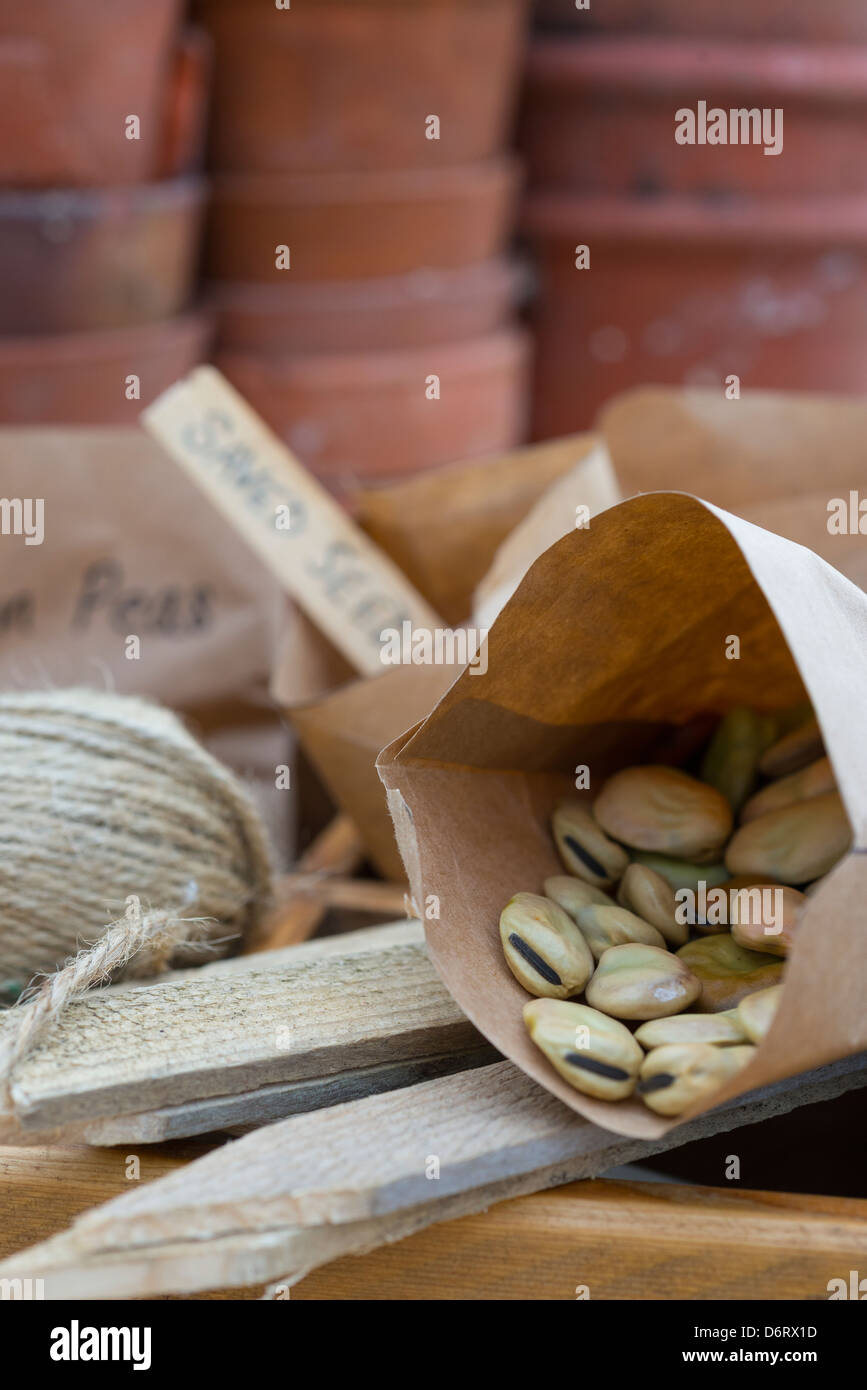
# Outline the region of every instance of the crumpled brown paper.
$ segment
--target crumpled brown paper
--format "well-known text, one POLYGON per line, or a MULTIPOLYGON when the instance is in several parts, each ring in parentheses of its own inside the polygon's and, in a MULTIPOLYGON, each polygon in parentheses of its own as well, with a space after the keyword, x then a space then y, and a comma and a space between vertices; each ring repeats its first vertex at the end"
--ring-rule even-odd
POLYGON ((277 584, 232 528, 219 517, 166 454, 139 428, 12 428, 0 430, 0 490, 4 498, 43 502, 44 535, 41 544, 27 544, 24 535, 0 535, 0 689, 21 689, 82 684, 152 697, 180 712, 214 752, 245 778, 268 822, 279 856, 285 858, 291 831, 292 794, 275 787, 276 765, 289 762, 290 737, 268 702, 268 683, 286 602, 277 584), (140 638, 140 655, 129 657, 128 636, 140 638))
MULTIPOLYGON (((425 520, 446 545, 439 567, 433 566, 434 551, 427 551, 427 585, 437 588, 433 574, 441 573, 449 607, 466 617, 470 612, 480 556, 493 565, 491 590, 486 590, 488 612, 497 612, 503 588, 509 593, 534 558, 557 536, 575 525, 576 504, 587 508, 591 516, 620 499, 605 451, 594 449, 591 437, 578 436, 463 469, 448 469, 395 490, 398 496, 423 494, 425 505, 404 510, 408 536, 425 520), (499 551, 503 518, 508 515, 514 527, 499 551), (456 553, 466 556, 463 566, 451 562, 456 553), (555 477, 547 493, 540 483, 555 477), (486 468, 487 488, 481 482, 486 468)), ((356 823, 371 859, 385 877, 403 883, 405 875, 376 766, 376 756, 384 745, 424 717, 461 672, 461 665, 399 665, 374 678, 348 680, 348 667, 334 650, 318 640, 303 619, 293 618, 293 641, 286 644, 272 687, 275 698, 284 705, 308 755, 337 803, 356 823), (316 682, 336 688, 316 694, 316 682)), ((378 515, 397 516, 385 501, 378 515)), ((488 621, 487 613, 474 622, 476 629, 488 621)), ((391 540, 401 558, 393 529, 391 540)))
POLYGON ((600 414, 599 425, 625 496, 663 488, 691 492, 800 544, 805 544, 867 591, 867 515, 863 530, 829 531, 829 500, 847 501, 851 490, 864 490, 866 478, 867 401, 852 397, 793 392, 745 391, 737 401, 728 399, 716 388, 640 387, 612 398, 600 414))
POLYGON ((571 786, 575 767, 590 765, 592 797, 612 771, 639 759, 652 759, 655 741, 696 714, 744 703, 769 711, 810 696, 853 828, 852 850, 809 901, 786 971, 784 996, 771 1031, 748 1068, 713 1098, 714 1103, 867 1047, 867 924, 864 905, 867 883, 867 597, 813 553, 691 496, 658 492, 630 499, 595 518, 588 530, 570 533, 539 558, 490 631, 487 674, 463 674, 422 724, 384 750, 379 761, 414 899, 422 907, 432 960, 461 1008, 489 1041, 572 1108, 614 1132, 654 1138, 672 1126, 635 1100, 613 1105, 582 1096, 561 1079, 523 1030, 522 1008, 528 997, 504 964, 499 938, 498 913, 514 891, 540 891, 543 879, 560 868, 547 823, 552 806, 571 786), (726 659, 727 638, 740 638, 740 659, 726 659))
POLYGON ((474 591, 487 574, 498 549, 552 485, 573 471, 598 443, 591 434, 579 434, 516 450, 496 457, 458 463, 384 487, 366 489, 355 496, 353 503, 358 523, 397 564, 447 623, 461 623, 470 617, 474 591))

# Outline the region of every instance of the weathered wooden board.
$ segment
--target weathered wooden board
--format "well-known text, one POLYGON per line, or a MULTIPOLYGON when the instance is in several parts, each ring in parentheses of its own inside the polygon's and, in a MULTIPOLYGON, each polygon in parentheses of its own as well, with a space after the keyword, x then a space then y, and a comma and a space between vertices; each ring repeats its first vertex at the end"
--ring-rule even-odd
POLYGON ((652 1143, 620 1137, 591 1125, 506 1062, 285 1120, 252 1133, 141 1189, 126 1194, 80 1218, 68 1232, 0 1264, 0 1277, 44 1278, 47 1297, 117 1298, 214 1289, 277 1280, 288 1287, 314 1268, 342 1255, 376 1247, 438 1222, 480 1210, 505 1199, 587 1177, 710 1134, 724 1132, 867 1083, 867 1059, 863 1055, 783 1083, 694 1120, 652 1143))
POLYGON ((275 1296, 301 1300, 576 1300, 799 1300, 828 1298, 828 1281, 867 1266, 867 1200, 760 1192, 655 1183, 598 1180, 564 1186, 499 1204, 488 1211, 430 1227, 398 1243, 386 1244, 366 1254, 343 1257, 315 1271, 289 1291, 275 1290, 275 1296))
POLYGON ((397 1090, 434 1078, 493 1063, 500 1055, 487 1044, 464 1051, 454 1051, 413 1061, 397 1061, 347 1071, 309 1081, 268 1086, 233 1096, 218 1096, 130 1116, 122 1115, 85 1124, 79 1137, 91 1145, 152 1144, 194 1135, 206 1135, 218 1130, 236 1134, 294 1115, 389 1091, 397 1090))
POLYGON ((464 1017, 437 977, 426 954, 420 923, 402 922, 187 970, 146 986, 118 986, 92 995, 71 1006, 49 1035, 17 1069, 12 1087, 16 1120, 0 1136, 7 1143, 65 1133, 103 1143, 148 1141, 235 1124, 261 1123, 297 1110, 405 1084, 422 1077, 489 1061, 496 1055, 464 1017))

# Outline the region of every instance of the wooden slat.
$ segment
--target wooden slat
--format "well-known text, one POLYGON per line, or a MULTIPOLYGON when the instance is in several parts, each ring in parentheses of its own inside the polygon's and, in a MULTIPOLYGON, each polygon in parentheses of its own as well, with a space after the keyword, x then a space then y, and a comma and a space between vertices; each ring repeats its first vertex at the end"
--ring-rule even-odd
POLYGON ((48 1297, 124 1297, 222 1288, 277 1279, 289 1284, 331 1259, 393 1241, 435 1223, 472 1213, 509 1198, 604 1172, 612 1167, 848 1090, 867 1081, 867 1060, 862 1056, 775 1086, 681 1126, 655 1142, 621 1138, 591 1125, 507 1062, 286 1120, 259 1130, 146 1187, 133 1191, 82 1217, 63 1236, 9 1258, 0 1268, 0 1277, 43 1277, 48 1297), (431 1177, 434 1158, 440 1171, 431 1177))
POLYGON ((309 1081, 268 1086, 234 1096, 219 1096, 131 1115, 122 1115, 86 1123, 79 1136, 91 1145, 152 1144, 194 1135, 206 1135, 218 1130, 238 1134, 287 1117, 418 1084, 423 1081, 490 1064, 499 1059, 499 1054, 489 1044, 418 1060, 386 1062, 375 1067, 360 1068, 309 1081))
POLYGON ((399 920, 406 916, 406 905, 408 886, 371 879, 356 879, 337 877, 321 877, 316 874, 294 872, 283 876, 277 889, 292 898, 296 895, 303 899, 319 902, 325 908, 339 907, 354 911, 376 914, 381 921, 399 920))
POLYGON ((359 1256, 342 1257, 310 1274, 290 1291, 291 1300, 574 1300, 585 1287, 591 1300, 799 1300, 828 1298, 827 1281, 867 1267, 867 1201, 674 1185, 600 1180, 565 1186, 500 1204, 489 1211, 431 1227, 404 1240, 359 1256))
POLYGON ((316 1105, 342 1098, 333 1078, 347 1076, 346 1096, 358 1095, 366 1073, 373 1091, 417 1079, 416 1063, 428 1062, 440 1071, 465 1066, 471 1053, 483 1062, 495 1055, 462 1014, 437 977, 426 955, 420 923, 405 922, 324 939, 268 955, 254 955, 182 972, 147 986, 120 986, 90 996, 71 1006, 49 1035, 16 1071, 13 1087, 16 1122, 2 1136, 4 1143, 85 1126, 99 1143, 203 1131, 225 1123, 252 1123, 295 1111, 306 1094, 316 1105), (170 1109, 165 1129, 137 1121, 111 1127, 111 1140, 99 1139, 101 1119, 170 1109), (205 1100, 246 1097, 209 1115, 205 1100), (185 1129, 179 1106, 190 1106, 190 1125, 185 1129), (321 1100, 310 1082, 327 1082, 321 1100), (278 1091, 285 1090, 286 1108, 280 1111, 278 1091))
MULTIPOLYGON (((328 904, 322 896, 299 893, 290 895, 284 878, 283 891, 278 905, 257 934, 246 946, 246 953, 256 953, 286 947, 305 941, 312 936, 325 914, 328 904)), ((364 856, 363 842, 352 820, 346 815, 338 814, 319 834, 301 856, 296 866, 297 873, 314 874, 325 877, 353 873, 360 865, 364 856)))

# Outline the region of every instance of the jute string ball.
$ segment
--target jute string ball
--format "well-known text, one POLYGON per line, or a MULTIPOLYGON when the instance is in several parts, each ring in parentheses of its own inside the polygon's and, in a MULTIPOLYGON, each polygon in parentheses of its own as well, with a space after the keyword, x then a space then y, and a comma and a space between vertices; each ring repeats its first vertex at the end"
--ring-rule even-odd
POLYGON ((76 988, 96 973, 110 974, 151 943, 136 973, 189 961, 197 943, 209 942, 213 953, 223 953, 255 927, 270 898, 272 871, 267 839, 258 814, 238 780, 194 740, 172 713, 145 700, 84 689, 0 694, 0 991, 15 992, 38 972, 52 972, 82 948, 95 947, 115 918, 114 937, 103 941, 103 957, 80 972, 76 988))

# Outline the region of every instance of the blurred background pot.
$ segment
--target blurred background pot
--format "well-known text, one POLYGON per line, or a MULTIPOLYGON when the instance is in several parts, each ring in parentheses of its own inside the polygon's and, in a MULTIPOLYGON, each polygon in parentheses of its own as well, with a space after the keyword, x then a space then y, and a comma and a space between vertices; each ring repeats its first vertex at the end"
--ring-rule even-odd
POLYGON ((162 136, 162 106, 182 0, 32 0, 0 0, 0 184, 28 187, 136 182, 151 177, 156 171, 162 136), (125 121, 132 114, 140 119, 140 139, 126 139, 125 121))
POLYGON ((362 174, 292 175, 226 175, 215 178, 206 256, 207 270, 213 277, 232 280, 284 282, 289 270, 276 268, 278 246, 289 246, 292 280, 354 279, 370 276, 396 275, 426 267, 457 267, 489 259, 500 252, 508 238, 517 182, 517 168, 512 160, 497 158, 483 163, 430 170, 362 174))
POLYGON ((0 424, 56 423, 61 424, 137 424, 140 409, 206 357, 212 326, 207 315, 193 314, 166 321, 129 328, 16 338, 0 337, 0 424), (140 399, 126 399, 127 377, 135 374, 140 380, 140 399))
POLYGON ((493 154, 506 139, 521 51, 526 0, 418 0, 400 5, 387 0, 320 0, 279 11, 272 1, 254 7, 248 0, 200 0, 197 13, 215 41, 216 63, 211 145, 212 166, 227 171, 293 172, 423 167, 483 159, 493 154), (440 140, 427 139, 425 121, 430 114, 440 118, 440 140))
POLYGON ((627 193, 643 197, 685 192, 721 197, 747 192, 766 197, 787 193, 867 191, 867 49, 726 43, 709 44, 687 39, 598 37, 584 40, 540 39, 531 48, 520 136, 532 187, 568 187, 580 192, 627 193), (683 107, 695 111, 700 99, 710 108, 783 109, 781 153, 767 156, 761 144, 678 144, 675 139, 675 113, 683 107))
POLYGON ((535 309, 536 357, 533 433, 539 439, 586 427, 607 398, 637 383, 714 385, 724 392, 727 378, 735 374, 745 387, 867 392, 867 197, 744 201, 719 206, 690 199, 633 200, 540 193, 529 201, 523 221, 537 258, 541 292, 535 309), (575 246, 591 245, 590 270, 575 269, 575 246))
POLYGON ((355 488, 359 483, 416 472, 454 460, 503 450, 520 441, 525 426, 528 344, 524 333, 511 328, 477 339, 404 351, 282 358, 222 353, 216 357, 217 365, 315 474, 339 496, 355 488), (439 377, 440 399, 427 398, 431 376, 439 377))
POLYGON ((752 0, 748 3, 734 3, 730 0, 594 0, 589 9, 577 10, 575 0, 535 0, 535 13, 539 24, 553 28, 581 28, 583 32, 629 30, 637 33, 686 34, 723 38, 776 39, 784 41, 867 41, 867 8, 862 0, 752 0))
POLYGON ((505 324, 527 279, 526 269, 502 257, 467 267, 416 270, 403 275, 354 280, 293 284, 287 276, 282 285, 215 282, 210 299, 216 313, 218 348, 229 351, 293 354, 399 349, 482 336, 505 324))
POLYGON ((4 290, 0 300, 0 334, 55 333, 124 326, 168 318, 186 308, 194 285, 204 190, 201 179, 186 178, 167 182, 108 189, 0 193, 0 260, 3 266, 4 290))
POLYGON ((204 155, 212 58, 211 40, 202 29, 188 26, 180 32, 171 64, 164 108, 161 150, 156 177, 168 178, 200 169, 204 155))

